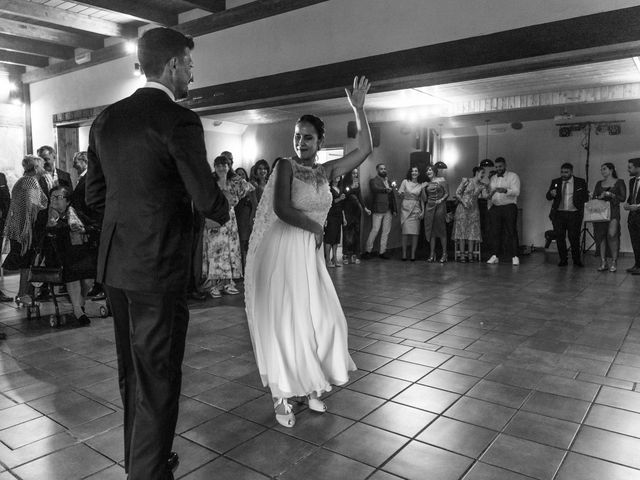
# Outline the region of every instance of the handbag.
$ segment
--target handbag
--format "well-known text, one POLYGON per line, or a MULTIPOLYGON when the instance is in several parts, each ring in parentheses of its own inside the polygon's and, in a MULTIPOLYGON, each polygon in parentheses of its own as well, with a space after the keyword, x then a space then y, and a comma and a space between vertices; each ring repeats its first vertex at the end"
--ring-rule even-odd
POLYGON ((610 202, 603 200, 596 199, 592 199, 585 203, 584 208, 584 222, 607 222, 611 220, 611 209, 610 202))
POLYGON ((28 282, 33 283, 63 283, 63 266, 55 267, 48 267, 44 265, 45 261, 41 254, 37 254, 34 259, 33 265, 29 268, 28 277, 28 282))

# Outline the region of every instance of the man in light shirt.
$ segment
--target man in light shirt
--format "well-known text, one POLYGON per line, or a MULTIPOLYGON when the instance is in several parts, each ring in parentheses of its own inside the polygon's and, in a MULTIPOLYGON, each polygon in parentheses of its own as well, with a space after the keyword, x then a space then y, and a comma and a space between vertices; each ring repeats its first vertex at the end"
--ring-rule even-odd
POLYGON ((559 178, 553 179, 546 195, 547 200, 551 200, 552 204, 550 216, 556 235, 556 240, 560 261, 558 266, 563 267, 568 265, 568 253, 565 239, 568 234, 574 266, 583 267, 580 248, 580 233, 583 217, 584 205, 589 199, 586 181, 573 175, 573 165, 565 162, 561 167, 561 174, 559 178))
POLYGON ((520 193, 520 180, 518 174, 506 170, 506 159, 499 157, 495 160, 496 174, 491 178, 490 185, 489 212, 490 225, 489 252, 491 256, 487 262, 489 264, 497 264, 499 260, 498 255, 502 252, 507 258, 511 258, 513 265, 519 265, 518 250, 517 219, 517 200, 520 193))

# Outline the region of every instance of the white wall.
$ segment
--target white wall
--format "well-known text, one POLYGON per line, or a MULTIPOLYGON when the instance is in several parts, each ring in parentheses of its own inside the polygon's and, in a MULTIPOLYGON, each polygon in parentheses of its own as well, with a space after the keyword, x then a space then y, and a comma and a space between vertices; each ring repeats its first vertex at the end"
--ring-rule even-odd
MULTIPOLYGON (((449 0, 445 1, 405 0, 332 0, 320 4, 227 29, 197 38, 194 53, 196 87, 241 80, 398 50, 427 45, 557 20, 638 5, 640 0, 565 0, 561 1, 539 0, 449 0)), ((134 57, 130 56, 107 63, 31 84, 33 135, 34 145, 53 144, 52 114, 109 104, 130 94, 141 81, 133 75, 134 57)))

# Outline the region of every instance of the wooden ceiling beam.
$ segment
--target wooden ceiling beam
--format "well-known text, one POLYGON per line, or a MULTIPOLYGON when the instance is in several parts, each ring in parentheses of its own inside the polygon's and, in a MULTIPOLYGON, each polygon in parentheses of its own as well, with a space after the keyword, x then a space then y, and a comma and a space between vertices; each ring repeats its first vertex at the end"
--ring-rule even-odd
POLYGON ((0 0, 0 13, 5 13, 52 24, 112 37, 135 37, 137 34, 137 29, 121 25, 115 22, 108 21, 97 18, 92 18, 86 15, 74 13, 58 8, 23 0, 0 0))
POLYGON ((129 15, 148 22, 166 26, 175 26, 178 22, 178 15, 174 13, 150 7, 139 1, 121 0, 82 0, 75 3, 129 15))
POLYGON ((0 34, 0 49, 18 52, 45 56, 62 59, 74 58, 74 48, 36 40, 0 34))
POLYGON ((203 35, 277 15, 328 1, 329 0, 255 0, 255 1, 190 21, 179 25, 174 28, 184 33, 195 37, 203 35))
POLYGON ((49 62, 47 57, 3 50, 0 50, 0 62, 4 63, 8 63, 18 65, 31 66, 40 68, 48 66, 49 62))
POLYGON ((46 27, 31 24, 4 18, 0 18, 0 33, 33 39, 73 47, 95 50, 102 48, 104 44, 103 40, 99 38, 91 36, 87 36, 46 27))
POLYGON ((0 63, 0 73, 8 74, 10 77, 19 79, 26 71, 26 66, 5 63, 0 63))
POLYGON ((187 2, 195 7, 212 13, 216 13, 224 11, 226 8, 226 0, 187 0, 187 2))

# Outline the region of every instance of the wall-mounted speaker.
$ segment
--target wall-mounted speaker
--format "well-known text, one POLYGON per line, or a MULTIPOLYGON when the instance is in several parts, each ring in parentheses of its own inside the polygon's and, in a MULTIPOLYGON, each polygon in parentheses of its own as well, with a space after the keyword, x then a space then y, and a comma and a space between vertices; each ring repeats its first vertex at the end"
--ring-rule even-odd
MULTIPOLYGON (((380 143, 380 127, 377 125, 370 125, 370 131, 371 131, 373 147, 379 147, 380 143)), ((347 125, 347 134, 348 138, 355 138, 357 133, 357 127, 355 121, 349 121, 347 125)))

